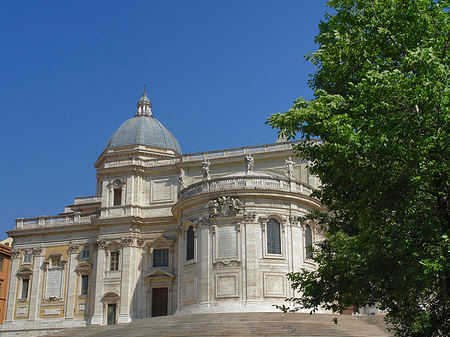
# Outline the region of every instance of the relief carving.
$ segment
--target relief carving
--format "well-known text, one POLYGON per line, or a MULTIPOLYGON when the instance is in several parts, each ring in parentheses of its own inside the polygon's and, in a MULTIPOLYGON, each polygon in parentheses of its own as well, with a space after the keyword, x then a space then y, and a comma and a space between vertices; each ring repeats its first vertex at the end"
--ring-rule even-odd
POLYGON ((236 267, 241 265, 240 261, 232 260, 222 260, 214 263, 215 266, 220 267, 236 267))
POLYGON ((213 218, 219 216, 220 214, 223 216, 228 216, 232 213, 235 214, 239 213, 242 209, 243 204, 240 200, 236 198, 228 197, 223 196, 213 200, 210 200, 204 208, 209 208, 210 211, 209 218, 213 218))
POLYGON ((137 244, 139 247, 143 247, 145 243, 145 240, 143 238, 139 238, 138 240, 137 238, 137 244))
POLYGON ((12 249, 11 252, 12 257, 16 257, 20 255, 20 250, 14 249, 12 249))

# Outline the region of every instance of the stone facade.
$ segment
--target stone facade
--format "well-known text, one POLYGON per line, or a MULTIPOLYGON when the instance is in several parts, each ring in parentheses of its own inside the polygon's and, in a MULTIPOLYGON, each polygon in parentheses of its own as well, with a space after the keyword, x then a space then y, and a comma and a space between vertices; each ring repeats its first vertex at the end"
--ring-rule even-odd
POLYGON ((7 239, 0 242, 0 324, 2 324, 5 317, 6 305, 7 291, 10 272, 11 248, 11 240, 7 239))
POLYGON ((299 219, 309 211, 321 207, 317 200, 310 196, 317 183, 316 179, 309 174, 306 161, 296 157, 289 142, 182 155, 174 138, 166 145, 162 142, 172 136, 165 128, 152 139, 150 134, 160 124, 152 115, 150 102, 145 93, 138 104, 138 113, 115 133, 95 164, 97 171, 97 195, 78 198, 59 215, 16 220, 16 227, 8 233, 14 240, 4 333, 19 329, 28 329, 27 336, 32 336, 34 331, 80 325, 124 323, 149 316, 210 312, 274 311, 273 304, 283 304, 285 298, 294 295, 285 276, 289 272, 315 267, 308 257, 306 246, 320 239, 320 233, 313 223, 304 223, 299 219))

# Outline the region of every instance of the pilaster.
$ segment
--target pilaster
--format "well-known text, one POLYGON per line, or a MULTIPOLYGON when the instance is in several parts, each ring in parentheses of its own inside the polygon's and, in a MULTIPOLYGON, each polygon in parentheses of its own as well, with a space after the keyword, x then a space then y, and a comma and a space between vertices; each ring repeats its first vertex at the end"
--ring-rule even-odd
POLYGON ((212 234, 209 220, 208 222, 204 222, 197 227, 197 269, 199 273, 198 292, 198 300, 199 304, 204 306, 210 304, 210 285, 215 283, 211 275, 210 267, 213 263, 210 260, 212 249, 211 244, 211 236, 212 234))
POLYGON ((94 313, 92 319, 92 325, 101 325, 103 322, 103 304, 102 300, 103 294, 103 286, 105 273, 106 259, 106 253, 105 248, 106 240, 99 239, 96 244, 97 248, 96 272, 94 275, 93 284, 95 284, 94 309, 94 313))
POLYGON ((16 298, 18 282, 16 274, 19 268, 20 260, 20 251, 13 249, 12 252, 11 262, 11 266, 9 278, 9 289, 7 297, 7 304, 5 320, 10 322, 14 316, 14 311, 15 303, 17 302, 17 298, 16 298))
POLYGON ((117 323, 127 323, 131 321, 132 313, 132 308, 131 304, 135 287, 134 286, 134 272, 135 274, 134 266, 135 260, 133 257, 133 251, 134 249, 133 244, 135 240, 131 238, 123 238, 121 242, 123 246, 122 261, 122 273, 121 290, 120 295, 121 297, 120 302, 119 313, 117 323))
POLYGON ((75 307, 76 288, 76 284, 77 274, 76 275, 77 258, 79 251, 79 244, 70 244, 68 251, 69 257, 68 255, 67 288, 67 295, 66 302, 65 317, 71 319, 74 317, 75 307))
POLYGON ((32 253, 34 255, 33 270, 32 282, 30 292, 29 290, 30 296, 29 319, 35 319, 39 318, 40 295, 41 295, 43 276, 43 271, 41 267, 44 261, 44 257, 42 248, 33 248, 32 253))

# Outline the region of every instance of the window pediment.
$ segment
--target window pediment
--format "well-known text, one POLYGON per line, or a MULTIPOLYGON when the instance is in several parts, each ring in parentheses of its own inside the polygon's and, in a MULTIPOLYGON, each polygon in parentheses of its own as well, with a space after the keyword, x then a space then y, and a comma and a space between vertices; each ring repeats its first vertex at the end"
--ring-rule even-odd
POLYGON ((75 270, 76 270, 76 273, 82 275, 90 274, 93 268, 92 264, 87 262, 83 262, 79 264, 78 264, 75 270))
POLYGON ((27 267, 21 267, 17 272, 17 277, 22 278, 30 278, 30 277, 33 273, 32 269, 27 267))
POLYGON ((171 279, 175 278, 175 275, 164 270, 160 269, 156 269, 146 275, 144 278, 148 280, 163 279, 171 279))

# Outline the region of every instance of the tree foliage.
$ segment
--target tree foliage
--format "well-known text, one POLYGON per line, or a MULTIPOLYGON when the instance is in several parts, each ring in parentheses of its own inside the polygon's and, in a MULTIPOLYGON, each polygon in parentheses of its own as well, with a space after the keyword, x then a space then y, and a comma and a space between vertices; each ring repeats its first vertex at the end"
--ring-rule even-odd
POLYGON ((299 136, 305 140, 297 145, 298 153, 311 161, 311 171, 321 179, 322 185, 315 193, 328 211, 309 214, 310 218, 327 228, 326 240, 320 243, 313 255, 319 269, 289 274, 293 287, 302 294, 294 300, 299 306, 313 310, 323 307, 339 312, 352 305, 376 305, 390 312, 387 317, 398 336, 450 336, 450 124, 450 32, 449 1, 410 0, 332 0, 327 4, 332 10, 319 25, 318 50, 306 57, 317 67, 309 83, 315 91, 314 99, 307 101, 300 97, 287 112, 270 116, 268 123, 290 139, 299 136), (318 137, 323 141, 318 146, 311 140, 318 137))

